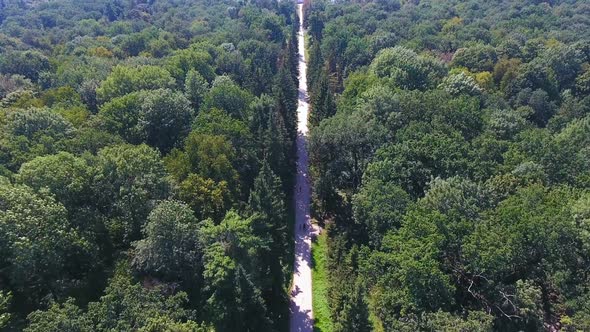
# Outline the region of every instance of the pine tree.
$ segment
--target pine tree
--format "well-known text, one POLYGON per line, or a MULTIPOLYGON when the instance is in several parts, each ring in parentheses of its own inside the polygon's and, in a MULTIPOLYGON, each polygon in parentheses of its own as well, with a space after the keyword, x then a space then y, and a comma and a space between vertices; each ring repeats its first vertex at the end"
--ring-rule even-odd
POLYGON ((283 117, 288 136, 294 143, 296 136, 297 116, 296 118, 298 91, 296 85, 291 76, 287 67, 284 64, 280 69, 275 80, 274 88, 273 90, 275 98, 277 101, 277 107, 279 112, 283 117))
POLYGON ((335 323, 334 330, 336 332, 359 331, 365 331, 367 332, 372 331, 372 326, 369 320, 369 314, 367 304, 364 298, 364 290, 360 282, 358 280, 353 287, 352 291, 343 307, 338 319, 335 323))
POLYGON ((320 46, 320 43, 316 41, 312 43, 309 53, 307 81, 309 88, 313 89, 321 75, 324 65, 324 61, 320 46))
POLYGON ((312 127, 316 126, 323 120, 336 114, 336 105, 334 101, 330 87, 329 81, 327 76, 324 72, 320 77, 316 87, 312 94, 311 105, 311 111, 309 117, 309 122, 312 127))
POLYGON ((268 249, 261 254, 260 261, 260 279, 265 281, 262 287, 263 291, 263 296, 268 303, 279 303, 285 299, 283 265, 287 251, 286 228, 287 221, 286 217, 285 196, 282 190, 281 180, 272 170, 268 162, 264 161, 259 174, 254 183, 254 187, 250 195, 249 202, 249 207, 252 213, 256 213, 259 217, 255 220, 254 227, 254 232, 262 238, 266 238, 268 242, 268 249))

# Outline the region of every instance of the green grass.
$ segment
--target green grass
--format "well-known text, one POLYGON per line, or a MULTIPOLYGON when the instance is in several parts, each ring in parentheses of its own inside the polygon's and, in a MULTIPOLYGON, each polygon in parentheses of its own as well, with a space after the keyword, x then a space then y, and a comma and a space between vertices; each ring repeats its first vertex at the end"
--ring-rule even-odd
POLYGON ((327 295, 328 287, 328 283, 326 266, 327 254, 327 236, 326 232, 323 232, 312 245, 312 290, 313 302, 314 324, 314 331, 319 332, 331 332, 333 329, 332 323, 330 319, 330 314, 327 295))

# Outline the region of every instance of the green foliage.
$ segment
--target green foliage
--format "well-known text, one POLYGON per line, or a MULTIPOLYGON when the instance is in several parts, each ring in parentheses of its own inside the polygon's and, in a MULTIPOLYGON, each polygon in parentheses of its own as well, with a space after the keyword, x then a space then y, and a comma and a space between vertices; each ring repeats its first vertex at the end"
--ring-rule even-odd
POLYGON ((124 145, 118 145, 102 149, 98 154, 96 163, 98 169, 95 178, 95 190, 97 197, 97 206, 109 219, 107 226, 115 244, 126 246, 131 242, 140 238, 140 231, 148 214, 154 206, 156 201, 168 197, 169 184, 166 178, 166 173, 158 152, 145 145, 136 146, 124 145))
POLYGON ((496 49, 490 45, 477 45, 475 46, 458 49, 453 56, 453 66, 464 67, 473 72, 492 71, 497 59, 496 49))
POLYGON ((91 188, 94 171, 88 164, 86 160, 76 157, 68 152, 61 152, 55 155, 38 157, 22 165, 17 176, 18 181, 38 191, 46 189, 55 195, 56 199, 69 209, 73 209, 88 202, 92 197, 93 193, 91 188))
POLYGON ((92 261, 95 249, 92 244, 85 240, 72 225, 68 222, 66 209, 46 192, 36 193, 28 186, 3 183, 0 186, 0 199, 2 203, 0 217, 0 231, 1 235, 0 256, 1 265, 6 267, 3 273, 3 277, 11 291, 17 295, 18 305, 28 308, 36 308, 42 298, 48 295, 55 298, 63 295, 63 290, 59 285, 69 283, 81 278, 88 269, 92 261))
POLYGON ((25 331, 106 331, 153 330, 154 326, 167 323, 163 326, 178 325, 189 331, 206 331, 204 326, 199 328, 197 324, 188 320, 192 314, 184 308, 187 302, 186 293, 171 294, 165 285, 157 285, 147 288, 136 282, 124 271, 124 267, 119 266, 116 274, 111 280, 103 295, 99 301, 89 303, 87 310, 83 311, 74 304, 71 300, 62 305, 58 304, 52 305, 48 311, 41 311, 33 312, 29 317, 30 324, 25 331))
POLYGON ((267 281, 261 285, 264 291, 263 296, 270 307, 271 303, 287 303, 283 291, 286 277, 283 272, 285 267, 290 261, 286 255, 288 253, 287 218, 286 198, 282 190, 282 184, 280 178, 273 173, 268 163, 264 161, 260 172, 256 178, 248 200, 249 210, 258 215, 253 224, 253 231, 262 239, 266 239, 267 245, 262 251, 260 259, 260 279, 267 281))
POLYGON ((460 74, 451 75, 446 77, 441 84, 442 89, 453 95, 465 94, 473 96, 481 93, 482 91, 473 77, 469 76, 462 71, 460 74))
POLYGON ((221 223, 217 225, 210 221, 206 221, 201 225, 200 236, 206 247, 203 258, 204 266, 203 276, 207 287, 206 291, 208 295, 206 308, 217 330, 224 331, 269 329, 271 323, 266 314, 267 310, 253 276, 259 251, 262 247, 261 239, 253 234, 253 217, 245 220, 234 212, 229 212, 221 223))
POLYGON ((50 70, 50 62, 48 58, 40 52, 33 50, 26 51, 13 51, 4 53, 0 58, 0 72, 7 74, 12 74, 21 75, 33 81, 37 81, 42 73, 50 70))
POLYGON ((297 78, 296 12, 293 3, 184 1, 175 2, 102 0, 81 2, 67 1, 10 3, 0 0, 0 176, 0 226, 0 329, 40 331, 189 331, 282 330, 289 321, 285 271, 289 271, 289 233, 285 231, 288 195, 291 191, 296 132, 297 78), (212 240, 201 237, 204 224, 241 226, 242 222, 250 226, 238 232, 246 243, 236 252, 222 253, 234 264, 219 282, 205 273, 206 254, 224 248, 225 239, 212 240), (246 221, 236 215, 221 223, 231 208, 250 218, 246 221), (116 266, 115 262, 128 260, 132 266, 116 266), (262 159, 269 163, 261 173, 262 159))
POLYGON ((162 88, 173 88, 175 83, 170 73, 164 69, 159 67, 149 65, 133 67, 120 65, 113 68, 112 72, 102 83, 96 91, 98 99, 103 102, 107 102, 114 98, 123 96, 134 91, 159 89, 162 88))
POLYGON ((578 36, 589 31, 586 23, 571 26, 581 1, 552 3, 549 7, 532 0, 515 6, 511 1, 487 2, 394 1, 348 2, 313 1, 304 5, 310 43, 308 83, 312 100, 310 152, 315 217, 327 227, 330 315, 339 330, 416 331, 535 331, 544 329, 583 330, 589 326, 587 276, 580 271, 587 269, 585 211, 588 182, 587 96, 588 44, 578 36), (326 90, 334 93, 337 108, 325 113, 326 90), (364 325, 365 317, 371 317, 369 326, 364 325))
POLYGON ((226 181, 215 182, 214 180, 208 178, 204 178, 194 173, 189 175, 179 184, 178 193, 178 198, 190 206, 199 219, 204 219, 211 218, 215 220, 220 220, 231 205, 232 197, 232 193, 226 181))
POLYGON ((143 232, 145 237, 134 244, 135 252, 132 265, 137 270, 144 274, 156 277, 166 281, 191 280, 199 273, 201 252, 200 244, 198 240, 197 221, 189 207, 176 201, 164 201, 155 207, 148 216, 143 232))
POLYGON ((385 79, 390 84, 394 87, 398 87, 404 89, 420 89, 422 90, 437 84, 437 82, 444 74, 445 70, 442 64, 430 57, 426 56, 420 56, 411 50, 401 47, 382 49, 370 65, 371 72, 379 78, 385 79))
POLYGON ((139 91, 115 98, 102 106, 99 113, 105 129, 118 134, 129 142, 136 144, 144 142, 165 152, 169 151, 184 139, 188 133, 193 113, 188 100, 180 93, 165 89, 148 91, 139 91))
POLYGON ((11 313, 7 310, 10 303, 12 297, 10 293, 8 293, 0 292, 0 328, 2 328, 6 326, 6 325, 9 321, 11 317, 11 313))
POLYGON ((253 97, 246 91, 242 89, 229 78, 225 76, 220 76, 214 81, 210 90, 205 96, 204 102, 202 108, 205 109, 211 109, 215 108, 223 110, 233 117, 242 120, 246 119, 248 115, 248 107, 253 97))
POLYGON ((379 247, 382 235, 391 230, 397 229, 401 224, 401 220, 410 201, 409 195, 402 189, 392 183, 386 182, 376 179, 370 179, 364 183, 358 193, 354 195, 352 204, 355 220, 364 226, 364 233, 369 239, 369 243, 374 247, 379 247))
POLYGON ((3 130, 0 136, 0 159, 9 169, 18 170, 21 164, 32 159, 37 156, 51 154, 55 153, 63 147, 66 139, 70 138, 74 135, 75 131, 71 124, 61 116, 47 109, 30 108, 26 110, 4 110, 2 122, 3 130))
POLYGON ((235 161, 235 151, 231 143, 225 136, 219 135, 200 134, 196 132, 191 132, 185 142, 185 152, 192 171, 206 178, 209 178, 217 182, 226 181, 235 193, 239 192, 238 181, 238 174, 233 165, 235 161))
POLYGON ((184 88, 185 94, 187 98, 191 103, 194 109, 198 109, 203 101, 205 95, 208 90, 208 84, 206 80, 195 70, 190 70, 186 77, 184 88))
POLYGON ((309 122, 310 126, 316 126, 323 120, 331 117, 336 114, 336 106, 327 76, 321 73, 317 83, 317 85, 313 91, 311 102, 311 111, 309 117, 309 122))

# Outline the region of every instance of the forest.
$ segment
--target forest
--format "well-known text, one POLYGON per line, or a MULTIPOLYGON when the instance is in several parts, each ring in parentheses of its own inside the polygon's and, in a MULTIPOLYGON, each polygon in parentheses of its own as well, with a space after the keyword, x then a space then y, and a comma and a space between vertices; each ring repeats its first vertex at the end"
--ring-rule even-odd
POLYGON ((289 218, 294 159, 295 115, 297 104, 297 46, 294 35, 299 27, 294 2, 259 1, 119 0, 62 0, 40 1, 0 0, 0 261, 0 331, 281 331, 288 323, 288 276, 292 268, 292 235, 289 218))
POLYGON ((289 331, 294 248, 294 193, 297 157, 299 80, 306 80, 310 97, 308 148, 312 186, 312 218, 321 230, 325 262, 325 298, 314 299, 315 332, 453 331, 590 331, 590 2, 577 0, 303 0, 304 51, 298 48, 299 19, 294 0, 0 0, 0 330, 35 332, 138 331, 142 332, 289 331), (307 55, 307 77, 298 76, 302 51, 307 55), (316 301, 325 301, 326 318, 315 306, 316 301))
POLYGON ((590 6, 587 1, 561 0, 486 1, 480 0, 423 0, 327 1, 306 1, 306 24, 309 36, 309 82, 312 106, 310 147, 315 217, 326 225, 327 237, 327 304, 331 331, 590 331, 590 6))

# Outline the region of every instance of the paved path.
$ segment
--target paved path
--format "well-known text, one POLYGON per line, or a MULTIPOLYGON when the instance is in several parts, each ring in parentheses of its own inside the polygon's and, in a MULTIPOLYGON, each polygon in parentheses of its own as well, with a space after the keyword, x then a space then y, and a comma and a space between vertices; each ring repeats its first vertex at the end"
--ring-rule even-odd
POLYGON ((299 100, 298 111, 297 164, 297 171, 295 191, 295 254, 293 284, 291 292, 290 313, 291 311, 290 332, 313 332, 312 291, 311 264, 311 239, 316 229, 310 224, 310 213, 311 191, 309 176, 309 168, 307 148, 307 135, 308 131, 307 120, 309 109, 307 87, 307 66, 305 58, 304 35, 302 15, 302 5, 298 4, 300 23, 300 29, 298 35, 299 61, 299 100))

